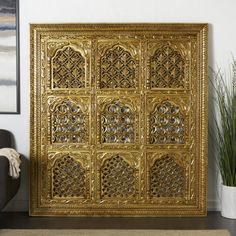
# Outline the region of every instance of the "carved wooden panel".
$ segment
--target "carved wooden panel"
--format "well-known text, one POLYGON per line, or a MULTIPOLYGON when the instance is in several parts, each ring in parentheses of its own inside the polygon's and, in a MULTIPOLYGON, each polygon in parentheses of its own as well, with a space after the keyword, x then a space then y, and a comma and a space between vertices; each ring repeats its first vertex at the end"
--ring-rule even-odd
POLYGON ((41 25, 31 25, 31 177, 30 215, 98 215, 123 216, 206 215, 207 131, 207 24, 81 24, 41 25))
POLYGON ((53 81, 52 79, 53 88, 84 88, 85 86, 85 59, 81 54, 80 52, 75 50, 70 46, 66 46, 66 47, 57 50, 54 57, 50 60, 52 60, 52 71, 53 81))
POLYGON ((152 144, 181 144, 185 142, 185 135, 187 127, 186 122, 186 117, 182 114, 180 109, 178 105, 171 104, 168 100, 161 103, 160 103, 155 106, 154 110, 150 113, 149 118, 149 125, 148 123, 149 131, 149 143, 152 144))
POLYGON ((52 177, 53 197, 80 197, 80 196, 84 197, 85 195, 85 171, 81 164, 69 156, 66 155, 61 158, 55 162, 55 164, 52 169, 52 177))
POLYGON ((135 115, 132 111, 129 106, 122 104, 121 104, 119 100, 117 100, 105 106, 105 107, 101 114, 101 143, 134 143, 134 133, 135 115))
POLYGON ((149 185, 150 191, 150 197, 157 197, 155 198, 164 197, 182 197, 184 196, 185 186, 184 187, 185 174, 183 168, 175 161, 174 157, 167 155, 166 155, 156 160, 152 167, 150 169, 150 187, 149 185))
POLYGON ((105 161, 100 171, 101 173, 101 197, 104 198, 126 198, 135 194, 135 172, 133 168, 121 157, 119 155, 115 156, 114 156, 109 159, 105 161))
POLYGON ((178 50, 174 50, 171 46, 167 45, 162 45, 162 47, 156 49, 154 53, 150 58, 150 87, 153 88, 179 88, 184 87, 184 78, 185 74, 184 70, 185 66, 185 61, 182 57, 178 50))
POLYGON ((123 47, 119 45, 115 45, 114 47, 110 48, 99 58, 100 65, 100 76, 99 74, 100 79, 99 83, 101 89, 106 88, 135 88, 135 84, 136 66, 135 59, 134 59, 129 51, 124 49, 123 47))

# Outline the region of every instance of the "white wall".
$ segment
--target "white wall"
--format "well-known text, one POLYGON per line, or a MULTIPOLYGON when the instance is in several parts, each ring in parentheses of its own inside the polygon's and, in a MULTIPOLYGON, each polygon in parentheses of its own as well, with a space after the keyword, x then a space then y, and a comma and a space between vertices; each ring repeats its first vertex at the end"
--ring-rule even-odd
MULTIPOLYGON (((227 69, 231 58, 231 53, 236 54, 236 32, 235 28, 236 16, 235 12, 236 4, 235 0, 168 0, 76 0, 20 0, 20 66, 21 88, 21 115, 0 115, 0 128, 7 129, 14 134, 18 151, 22 153, 29 161, 29 115, 30 111, 29 106, 30 90, 29 88, 30 74, 29 70, 30 56, 29 44, 30 46, 29 27, 29 23, 63 23, 67 22, 71 23, 90 22, 149 22, 153 23, 168 22, 194 22, 209 23, 209 65, 213 67, 219 66, 227 69)), ((21 188, 18 194, 8 205, 6 209, 10 211, 26 210, 28 206, 28 161, 24 161, 24 164, 21 188)), ((215 209, 219 207, 216 188, 217 189, 216 173, 213 166, 213 156, 209 156, 209 190, 208 195, 209 209, 215 209)))

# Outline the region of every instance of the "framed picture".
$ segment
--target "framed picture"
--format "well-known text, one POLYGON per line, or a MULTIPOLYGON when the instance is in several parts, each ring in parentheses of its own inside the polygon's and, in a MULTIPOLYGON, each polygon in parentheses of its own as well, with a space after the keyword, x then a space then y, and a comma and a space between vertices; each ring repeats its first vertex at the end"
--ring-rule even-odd
POLYGON ((19 0, 0 0, 0 66, 0 114, 20 114, 20 97, 19 93, 20 89, 19 78, 19 19, 19 0))

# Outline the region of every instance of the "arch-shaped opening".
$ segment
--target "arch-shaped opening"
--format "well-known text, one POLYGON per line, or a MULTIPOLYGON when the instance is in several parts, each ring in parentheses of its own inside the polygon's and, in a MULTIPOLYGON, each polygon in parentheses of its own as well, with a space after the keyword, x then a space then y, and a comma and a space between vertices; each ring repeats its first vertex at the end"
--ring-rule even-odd
POLYGON ((175 50, 169 45, 164 45, 156 50, 153 55, 153 56, 150 57, 150 87, 153 88, 183 88, 184 86, 185 68, 185 61, 181 53, 176 50, 175 50))
POLYGON ((185 118, 181 111, 181 108, 177 105, 174 104, 167 100, 160 103, 155 106, 153 111, 150 113, 149 118, 149 144, 184 144, 185 142, 185 118))
POLYGON ((86 193, 85 176, 86 171, 85 170, 80 162, 74 160, 72 157, 68 156, 63 156, 55 161, 54 165, 52 169, 52 177, 53 183, 52 189, 53 197, 85 197, 86 193))
POLYGON ((87 117, 81 109, 80 105, 79 105, 74 102, 67 100, 66 101, 60 102, 54 107, 51 117, 51 127, 52 133, 51 137, 52 139, 52 143, 86 143, 87 141, 87 117))
POLYGON ((129 163, 124 160, 125 159, 118 155, 116 155, 104 161, 103 165, 101 168, 101 194, 102 198, 126 198, 134 195, 135 193, 135 170, 131 167, 129 163))
POLYGON ((84 88, 85 86, 85 59, 80 52, 75 50, 74 48, 70 46, 66 46, 61 49, 58 49, 52 59, 52 84, 53 88, 84 88))
POLYGON ((184 170, 182 166, 181 166, 176 162, 174 157, 169 155, 165 155, 155 161, 153 165, 150 169, 150 190, 149 188, 150 197, 182 197, 184 196, 185 186, 185 179, 184 170))
POLYGON ((105 106, 105 107, 101 114, 101 142, 104 143, 134 143, 135 129, 134 130, 135 122, 135 115, 133 111, 130 107, 129 105, 121 103, 120 101, 113 101, 105 106))
POLYGON ((100 61, 100 87, 101 89, 106 88, 135 88, 136 84, 135 82, 136 78, 136 68, 137 66, 134 58, 129 51, 124 48, 120 45, 116 45, 111 48, 105 51, 104 55, 101 56, 100 61))

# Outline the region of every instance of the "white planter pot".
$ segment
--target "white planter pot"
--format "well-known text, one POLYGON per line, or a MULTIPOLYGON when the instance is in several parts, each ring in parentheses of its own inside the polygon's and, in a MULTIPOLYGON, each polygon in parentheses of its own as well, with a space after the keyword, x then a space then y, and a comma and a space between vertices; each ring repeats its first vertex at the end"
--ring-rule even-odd
POLYGON ((222 185, 221 206, 221 215, 224 217, 232 219, 236 219, 236 187, 234 187, 222 185))

